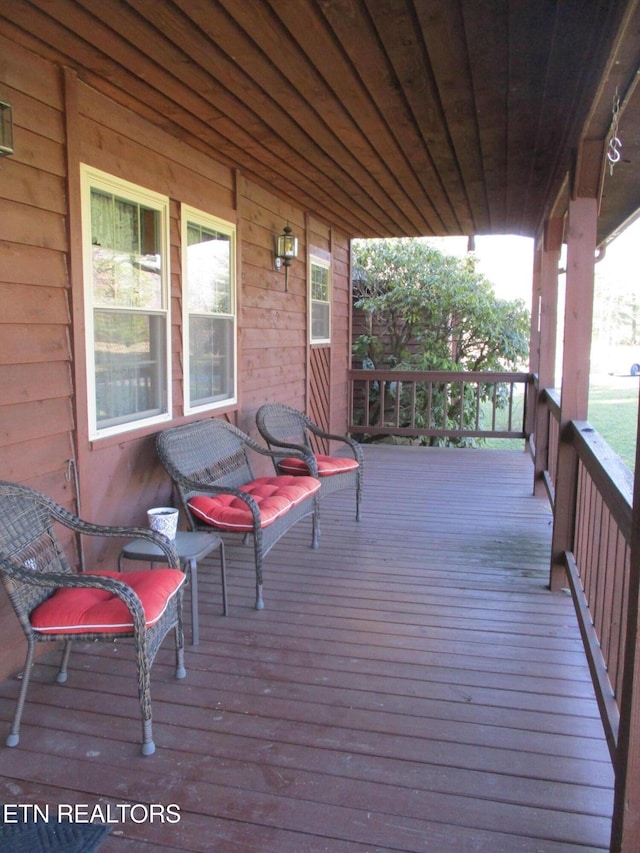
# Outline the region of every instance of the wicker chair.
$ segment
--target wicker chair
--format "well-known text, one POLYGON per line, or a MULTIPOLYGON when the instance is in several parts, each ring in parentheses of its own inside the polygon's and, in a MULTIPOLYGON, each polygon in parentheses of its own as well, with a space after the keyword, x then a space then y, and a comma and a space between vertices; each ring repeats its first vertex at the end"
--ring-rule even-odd
POLYGON ((319 478, 321 483, 320 498, 346 488, 356 488, 356 520, 360 520, 363 484, 364 462, 362 450, 359 444, 347 436, 335 435, 325 432, 304 413, 287 405, 276 403, 262 405, 256 415, 257 428, 269 447, 277 452, 274 458, 275 469, 278 473, 303 474, 312 473, 319 478), (349 456, 330 456, 314 453, 315 467, 308 468, 300 459, 292 456, 292 452, 310 452, 312 448, 312 436, 325 442, 334 441, 345 445, 349 456))
MULTIPOLYGON (((180 501, 192 530, 214 529, 253 537, 256 580, 256 609, 263 609, 263 558, 284 533, 308 514, 313 516, 312 548, 318 544, 319 481, 311 477, 280 476, 255 478, 250 464, 249 451, 274 458, 270 451, 254 442, 236 427, 217 417, 165 430, 157 436, 157 450, 162 463, 174 482, 180 501)), ((313 455, 306 451, 299 456, 313 466, 313 455)))
POLYGON ((0 576, 27 640, 27 652, 17 706, 6 745, 15 747, 19 741, 19 729, 37 643, 64 640, 64 649, 57 682, 65 683, 72 641, 112 640, 133 637, 137 662, 138 690, 142 720, 142 753, 147 756, 156 750, 152 735, 152 713, 150 693, 150 669, 157 651, 170 629, 174 628, 176 647, 176 678, 185 677, 182 617, 182 591, 186 577, 180 569, 174 547, 166 537, 145 528, 105 527, 83 521, 43 495, 25 486, 0 481, 0 576), (54 530, 57 522, 77 533, 98 536, 144 538, 153 541, 166 554, 169 568, 119 574, 115 572, 77 573, 72 569, 54 530))

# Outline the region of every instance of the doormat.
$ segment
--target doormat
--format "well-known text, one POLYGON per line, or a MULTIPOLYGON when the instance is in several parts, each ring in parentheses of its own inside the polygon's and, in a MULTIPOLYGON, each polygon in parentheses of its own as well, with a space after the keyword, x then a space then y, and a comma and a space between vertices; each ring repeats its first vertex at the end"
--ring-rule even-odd
POLYGON ((67 821, 51 819, 47 821, 31 821, 0 825, 0 853, 92 853, 97 850, 110 830, 109 826, 93 823, 74 823, 67 821))

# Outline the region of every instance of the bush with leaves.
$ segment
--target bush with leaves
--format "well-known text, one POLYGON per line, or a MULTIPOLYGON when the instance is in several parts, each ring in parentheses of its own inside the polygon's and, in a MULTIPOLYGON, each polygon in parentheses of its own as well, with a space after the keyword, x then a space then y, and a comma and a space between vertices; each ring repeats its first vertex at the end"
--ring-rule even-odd
MULTIPOLYGON (((354 241, 354 285, 355 307, 363 310, 367 323, 367 332, 359 336, 354 345, 354 356, 368 366, 380 369, 481 371, 521 370, 529 349, 529 314, 522 300, 504 300, 496 297, 492 284, 476 270, 476 259, 472 254, 461 258, 447 256, 424 240, 408 239, 354 241)), ((465 421, 470 422, 475 415, 471 396, 464 406, 465 421)), ((446 401, 452 412, 460 410, 460 397, 446 401)))

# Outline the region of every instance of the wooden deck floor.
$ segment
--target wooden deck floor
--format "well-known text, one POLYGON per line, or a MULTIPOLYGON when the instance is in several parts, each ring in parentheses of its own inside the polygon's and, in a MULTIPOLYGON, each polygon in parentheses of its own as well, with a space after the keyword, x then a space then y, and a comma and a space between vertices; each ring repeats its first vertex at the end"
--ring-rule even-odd
MULTIPOLYGON (((321 548, 310 550, 310 522, 302 522, 266 557, 264 612, 253 611, 253 576, 247 547, 228 546, 230 616, 220 616, 220 590, 216 559, 200 568, 201 644, 187 649, 188 679, 173 681, 170 646, 161 650, 153 670, 155 756, 140 757, 134 670, 126 644, 78 647, 66 686, 55 685, 53 665, 36 664, 18 749, 0 748, 0 798, 6 803, 70 804, 178 804, 180 822, 145 821, 143 808, 113 827, 100 853, 139 851, 214 851, 224 853, 374 853, 406 851, 508 853, 608 850, 612 797, 612 773, 569 596, 546 591, 551 516, 544 500, 531 497, 531 466, 526 454, 367 446, 364 518, 354 522, 352 493, 339 493, 323 503, 321 548)), ((17 681, 0 684, 0 725, 5 731, 12 714, 17 681)))

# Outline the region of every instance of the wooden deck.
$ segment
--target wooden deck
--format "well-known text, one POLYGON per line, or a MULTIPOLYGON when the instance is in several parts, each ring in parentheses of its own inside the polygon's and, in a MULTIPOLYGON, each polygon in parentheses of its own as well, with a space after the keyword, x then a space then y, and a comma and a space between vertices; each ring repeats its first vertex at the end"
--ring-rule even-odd
MULTIPOLYGON (((321 546, 310 550, 310 522, 302 522, 268 554, 265 570, 265 611, 253 611, 253 575, 247 547, 228 545, 230 617, 220 616, 220 587, 215 554, 200 570, 200 646, 187 646, 188 679, 173 681, 170 647, 161 649, 153 674, 156 755, 141 757, 134 671, 126 644, 78 647, 66 686, 56 686, 50 662, 36 664, 18 749, 0 748, 0 797, 4 803, 77 804, 179 804, 179 823, 128 820, 114 825, 100 853, 139 851, 215 851, 219 853, 373 853, 404 851, 510 853, 608 850, 612 796, 612 772, 570 598, 546 591, 551 515, 544 501, 531 495, 531 461, 522 453, 367 446, 364 518, 355 523, 353 494, 340 492, 323 503, 321 546)), ((6 731, 18 684, 14 678, 0 685, 0 724, 6 731)))

